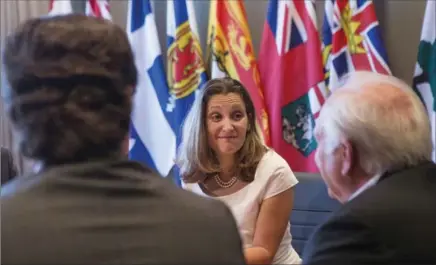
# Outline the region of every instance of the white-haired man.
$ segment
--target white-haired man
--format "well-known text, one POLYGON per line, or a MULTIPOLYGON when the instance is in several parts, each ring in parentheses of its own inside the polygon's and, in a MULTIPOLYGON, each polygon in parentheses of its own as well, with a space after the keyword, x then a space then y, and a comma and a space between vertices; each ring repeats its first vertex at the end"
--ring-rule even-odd
POLYGON ((367 72, 355 72, 349 76, 325 103, 318 119, 315 132, 319 146, 316 155, 316 161, 331 197, 336 199, 345 205, 316 230, 305 247, 303 258, 304 264, 312 265, 343 264, 436 264, 436 165, 431 162, 432 143, 429 121, 423 105, 411 89, 406 84, 394 77, 367 72))

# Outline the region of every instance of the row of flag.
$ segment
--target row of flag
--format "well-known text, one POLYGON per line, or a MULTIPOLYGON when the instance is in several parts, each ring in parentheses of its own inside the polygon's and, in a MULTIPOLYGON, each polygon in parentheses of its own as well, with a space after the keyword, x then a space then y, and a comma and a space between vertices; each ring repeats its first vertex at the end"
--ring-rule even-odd
MULTIPOLYGON (((315 173, 314 152, 317 147, 313 131, 321 106, 344 74, 357 70, 366 70, 391 75, 386 52, 382 41, 378 20, 371 0, 326 0, 324 20, 320 35, 317 26, 317 20, 313 0, 269 0, 258 61, 254 52, 244 4, 242 0, 228 1, 211 0, 205 61, 201 48, 193 0, 167 0, 167 69, 165 70, 153 11, 149 0, 129 0, 127 31, 136 59, 136 64, 140 74, 131 126, 130 157, 145 163, 166 177, 173 168, 177 147, 180 143, 181 126, 185 117, 202 86, 208 79, 226 76, 239 80, 248 90, 255 104, 258 121, 266 143, 286 159, 294 171, 315 173)), ((415 71, 414 88, 425 104, 432 124, 434 145, 436 145, 436 1, 428 0, 425 13, 417 63, 415 71)), ((108 2, 104 0, 87 0, 86 14, 111 20, 108 2)), ((72 12, 71 2, 63 0, 52 0, 50 14, 63 14, 72 12)), ((175 168, 175 179, 177 180, 177 168, 175 168)), ((432 156, 436 162, 436 153, 432 156)))

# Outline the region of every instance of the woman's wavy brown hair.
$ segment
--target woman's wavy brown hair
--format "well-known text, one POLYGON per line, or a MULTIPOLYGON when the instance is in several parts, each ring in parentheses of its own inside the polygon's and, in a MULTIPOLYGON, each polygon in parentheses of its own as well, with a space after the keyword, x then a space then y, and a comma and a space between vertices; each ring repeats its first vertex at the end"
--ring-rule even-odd
POLYGON ((15 32, 7 38, 3 58, 7 80, 9 84, 6 90, 5 100, 11 120, 14 126, 20 150, 27 157, 41 161, 46 164, 58 164, 85 161, 121 155, 121 145, 128 134, 132 104, 132 93, 137 81, 137 72, 132 51, 126 34, 123 29, 108 21, 82 15, 69 15, 30 19, 19 26, 15 32))
POLYGON ((221 169, 215 153, 209 145, 206 121, 208 103, 212 97, 216 95, 234 93, 240 96, 245 105, 248 119, 248 126, 246 138, 242 147, 237 153, 237 157, 234 170, 235 176, 239 177, 241 180, 249 182, 253 181, 256 169, 258 164, 267 150, 263 140, 262 134, 256 121, 256 117, 254 105, 247 91, 241 83, 230 78, 221 78, 208 81, 197 97, 183 125, 182 132, 182 141, 178 151, 178 156, 176 162, 179 167, 182 178, 185 183, 192 183, 201 182, 207 177, 219 173, 221 169))

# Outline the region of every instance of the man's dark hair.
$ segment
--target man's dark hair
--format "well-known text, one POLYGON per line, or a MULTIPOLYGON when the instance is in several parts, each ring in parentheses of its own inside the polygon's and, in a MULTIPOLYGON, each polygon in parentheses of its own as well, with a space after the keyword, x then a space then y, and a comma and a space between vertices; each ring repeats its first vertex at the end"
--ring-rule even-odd
POLYGON ((128 133, 132 108, 132 94, 137 81, 137 72, 132 51, 126 34, 121 28, 107 20, 75 14, 71 15, 30 19, 20 25, 14 33, 7 38, 3 58, 8 86, 5 100, 7 105, 9 115, 17 133, 20 149, 25 156, 51 164, 71 163, 120 155, 121 145, 128 133))

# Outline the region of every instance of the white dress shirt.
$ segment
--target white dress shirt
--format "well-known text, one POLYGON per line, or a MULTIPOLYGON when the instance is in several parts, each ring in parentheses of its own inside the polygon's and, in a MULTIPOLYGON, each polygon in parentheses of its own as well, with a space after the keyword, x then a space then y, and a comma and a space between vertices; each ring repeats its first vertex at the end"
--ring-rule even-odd
POLYGON ((363 185, 357 190, 352 194, 348 200, 349 201, 350 201, 359 195, 366 190, 375 185, 379 180, 382 174, 378 174, 370 179, 363 185))

